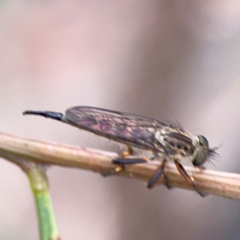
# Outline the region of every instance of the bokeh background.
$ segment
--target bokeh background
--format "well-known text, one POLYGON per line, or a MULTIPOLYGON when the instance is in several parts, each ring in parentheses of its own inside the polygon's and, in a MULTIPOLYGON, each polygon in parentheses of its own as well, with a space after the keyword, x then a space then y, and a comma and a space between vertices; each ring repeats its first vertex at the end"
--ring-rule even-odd
MULTIPOLYGON (((23 117, 21 113, 27 109, 64 111, 69 107, 79 105, 87 105, 134 113, 162 120, 177 120, 191 133, 205 135, 212 146, 223 145, 217 152, 222 156, 214 161, 215 165, 208 164, 207 168, 223 171, 240 172, 240 127, 240 4, 238 0, 198 1, 183 0, 179 1, 132 0, 124 1, 86 1, 59 1, 0 1, 0 85, 1 131, 23 137, 52 141, 106 150, 119 151, 119 146, 91 134, 57 122, 38 117, 23 117)), ((149 192, 142 182, 117 177, 103 178, 98 174, 81 170, 56 167, 51 167, 48 172, 56 218, 62 239, 134 240, 177 239, 191 240, 212 239, 239 240, 240 202, 215 196, 202 198, 192 191, 176 189, 169 191, 162 186, 149 192)), ((39 239, 34 204, 25 175, 13 164, 1 159, 0 164, 0 237, 5 240, 26 240, 39 239)))

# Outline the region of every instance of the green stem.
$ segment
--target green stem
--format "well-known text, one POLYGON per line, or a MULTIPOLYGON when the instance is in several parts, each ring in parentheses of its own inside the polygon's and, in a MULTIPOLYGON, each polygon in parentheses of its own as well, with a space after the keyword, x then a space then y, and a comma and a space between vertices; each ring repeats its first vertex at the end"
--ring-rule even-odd
POLYGON ((51 197, 49 192, 48 181, 46 174, 44 170, 41 166, 37 165, 27 171, 26 172, 26 173, 29 179, 31 187, 35 200, 37 211, 38 221, 39 225, 40 239, 43 240, 60 240, 58 230, 56 224, 51 201, 51 197))

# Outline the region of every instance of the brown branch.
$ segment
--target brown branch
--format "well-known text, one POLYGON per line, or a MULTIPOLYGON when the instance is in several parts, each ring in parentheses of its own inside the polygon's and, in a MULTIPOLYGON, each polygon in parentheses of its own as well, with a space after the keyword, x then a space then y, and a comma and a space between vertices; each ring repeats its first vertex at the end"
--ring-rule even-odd
MULTIPOLYGON (((0 157, 5 158, 18 165, 25 171, 27 169, 32 167, 33 162, 70 167, 79 168, 101 173, 113 172, 116 166, 111 163, 111 160, 119 156, 115 153, 96 150, 85 148, 62 145, 54 143, 49 143, 21 138, 3 133, 0 133, 0 157)), ((238 174, 229 173, 206 170, 199 170, 194 168, 186 167, 189 175, 194 176, 195 181, 201 191, 207 194, 212 194, 229 198, 240 199, 240 175, 238 174)), ((125 170, 119 173, 119 175, 131 178, 147 181, 152 177, 160 163, 154 161, 147 164, 128 165, 125 170)), ((172 187, 178 187, 186 189, 194 189, 178 172, 174 165, 168 163, 165 169, 165 174, 167 175, 169 184, 172 187)))

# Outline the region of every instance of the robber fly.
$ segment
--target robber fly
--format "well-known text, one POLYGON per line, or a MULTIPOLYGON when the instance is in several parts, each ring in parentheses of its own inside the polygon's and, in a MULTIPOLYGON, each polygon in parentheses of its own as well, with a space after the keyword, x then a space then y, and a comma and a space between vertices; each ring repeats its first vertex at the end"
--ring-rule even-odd
POLYGON ((48 118, 54 119, 74 126, 123 144, 127 145, 128 149, 127 154, 122 154, 122 157, 112 160, 112 163, 122 166, 129 164, 145 163, 149 161, 145 158, 128 158, 128 155, 132 155, 132 147, 145 150, 152 152, 153 155, 161 157, 163 160, 155 174, 149 182, 147 186, 149 189, 153 187, 161 176, 164 176, 164 168, 167 161, 173 161, 175 164, 179 172, 186 180, 192 184, 198 193, 202 196, 203 195, 195 183, 193 177, 190 177, 184 168, 179 162, 182 158, 187 157, 191 160, 192 164, 196 167, 200 167, 215 153, 215 149, 210 149, 207 139, 203 135, 192 136, 188 133, 178 124, 168 124, 152 119, 128 113, 108 110, 99 108, 82 106, 78 106, 67 109, 65 115, 61 113, 48 111, 34 111, 28 110, 22 113, 25 115, 39 115, 48 118))

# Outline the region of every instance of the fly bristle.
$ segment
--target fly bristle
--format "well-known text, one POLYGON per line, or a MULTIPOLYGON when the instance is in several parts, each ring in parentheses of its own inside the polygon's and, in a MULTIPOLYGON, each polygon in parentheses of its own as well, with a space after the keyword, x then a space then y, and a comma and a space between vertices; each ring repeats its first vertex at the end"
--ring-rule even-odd
POLYGON ((213 148, 208 150, 208 154, 210 158, 215 158, 216 156, 219 157, 221 156, 215 151, 217 150, 222 146, 217 146, 219 147, 215 147, 213 148))
POLYGON ((215 147, 213 148, 208 150, 208 155, 209 157, 207 161, 215 166, 214 161, 216 161, 217 157, 220 157, 220 154, 219 154, 215 151, 219 149, 219 147, 215 147))
POLYGON ((173 121, 169 121, 165 123, 170 127, 173 128, 182 132, 186 132, 182 126, 178 121, 174 122, 173 121))

